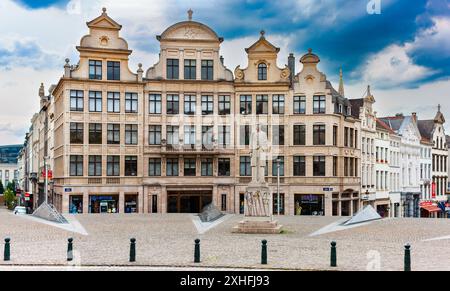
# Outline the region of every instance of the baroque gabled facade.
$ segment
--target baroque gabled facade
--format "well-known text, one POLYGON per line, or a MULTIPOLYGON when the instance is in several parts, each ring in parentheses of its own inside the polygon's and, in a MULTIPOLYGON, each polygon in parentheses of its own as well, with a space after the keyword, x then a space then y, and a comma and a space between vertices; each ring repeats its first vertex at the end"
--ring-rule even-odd
POLYGON ((87 23, 89 34, 83 37, 78 48, 80 61, 74 66, 66 59, 64 76, 52 90, 50 117, 53 182, 53 202, 62 212, 85 213, 125 213, 132 212, 149 213, 198 212, 211 201, 223 211, 231 213, 243 213, 243 195, 251 173, 248 144, 249 136, 258 123, 268 133, 272 145, 266 173, 272 192, 278 192, 277 175, 280 167, 280 201, 274 200, 274 209, 279 202, 283 215, 352 215, 360 209, 360 124, 359 119, 351 116, 351 105, 345 97, 333 88, 331 84, 317 68, 320 59, 310 51, 301 58, 302 71, 295 75, 295 57, 290 55, 287 67, 277 67, 279 49, 268 41, 262 31, 260 39, 246 50, 248 58, 247 68, 237 67, 234 73, 227 69, 220 54, 220 46, 223 40, 209 27, 193 20, 190 10, 188 20, 173 24, 158 37, 161 49, 159 62, 145 72, 140 64, 135 74, 128 68, 128 59, 132 52, 127 43, 120 35, 121 25, 110 18, 104 9, 102 15, 87 23))

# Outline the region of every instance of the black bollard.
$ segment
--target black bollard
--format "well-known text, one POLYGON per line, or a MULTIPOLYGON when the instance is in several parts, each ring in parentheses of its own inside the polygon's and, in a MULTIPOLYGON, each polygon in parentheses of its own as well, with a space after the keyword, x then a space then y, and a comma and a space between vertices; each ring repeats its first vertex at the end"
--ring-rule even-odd
POLYGON ((132 262, 136 262, 136 240, 135 238, 131 238, 130 241, 130 257, 129 261, 132 262))
POLYGON ((263 240, 262 243, 261 259, 261 263, 262 265, 266 265, 268 264, 267 255, 267 240, 263 240))
POLYGON ((332 241, 334 242, 331 242, 331 253, 330 266, 333 267, 337 267, 337 255, 336 242, 332 241))
POLYGON ((4 261, 10 261, 10 243, 11 239, 10 238, 6 238, 5 240, 4 253, 4 261))
POLYGON ((200 261, 200 239, 196 239, 195 242, 194 259, 194 263, 200 263, 201 259, 200 261))
POLYGON ((411 270, 411 248, 410 244, 406 244, 405 247, 404 264, 404 271, 406 272, 410 272, 411 270))
POLYGON ((67 261, 73 261, 73 238, 69 238, 68 240, 67 257, 67 261))

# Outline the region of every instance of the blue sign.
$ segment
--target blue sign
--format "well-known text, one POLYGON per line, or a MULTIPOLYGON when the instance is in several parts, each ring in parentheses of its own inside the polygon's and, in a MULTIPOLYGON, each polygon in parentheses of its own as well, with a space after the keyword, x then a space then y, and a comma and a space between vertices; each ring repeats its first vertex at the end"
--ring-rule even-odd
POLYGON ((326 192, 331 192, 335 189, 331 188, 323 188, 323 191, 326 192))
POLYGON ((66 188, 64 189, 65 193, 69 193, 72 192, 72 188, 66 188))

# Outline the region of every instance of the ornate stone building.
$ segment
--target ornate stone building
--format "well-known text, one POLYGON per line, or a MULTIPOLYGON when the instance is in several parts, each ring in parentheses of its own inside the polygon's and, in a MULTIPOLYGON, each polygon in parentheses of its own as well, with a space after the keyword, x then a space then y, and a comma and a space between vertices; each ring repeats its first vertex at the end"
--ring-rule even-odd
POLYGON ((266 172, 267 180, 274 195, 274 210, 280 205, 281 215, 352 215, 360 209, 360 141, 361 127, 359 119, 352 116, 352 106, 343 93, 343 83, 338 93, 317 67, 321 59, 310 51, 300 59, 302 71, 295 75, 295 57, 291 54, 286 67, 277 67, 279 48, 270 43, 263 32, 258 41, 246 49, 248 60, 247 68, 237 67, 234 74, 225 67, 220 52, 221 38, 210 27, 192 20, 192 10, 187 21, 174 24, 157 37, 160 43, 160 61, 145 72, 140 64, 135 74, 129 70, 128 61, 131 52, 127 43, 119 34, 122 27, 107 15, 105 9, 102 15, 88 23, 89 34, 83 37, 77 49, 81 57, 76 66, 66 62, 64 76, 52 90, 48 112, 51 143, 50 147, 54 180, 54 203, 62 212, 93 213, 159 213, 200 212, 202 207, 212 202, 222 211, 230 213, 243 213, 244 192, 251 176, 249 141, 252 130, 258 123, 268 135, 271 146, 266 172), (278 186, 278 168, 280 175, 280 202, 276 197, 278 186))

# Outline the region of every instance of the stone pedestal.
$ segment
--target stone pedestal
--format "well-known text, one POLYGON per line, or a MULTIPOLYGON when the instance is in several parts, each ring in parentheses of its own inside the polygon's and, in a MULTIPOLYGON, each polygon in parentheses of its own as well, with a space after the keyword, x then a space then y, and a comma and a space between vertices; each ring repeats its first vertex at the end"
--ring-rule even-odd
POLYGON ((273 201, 272 194, 269 187, 266 185, 250 184, 245 195, 245 220, 241 221, 238 225, 233 228, 233 233, 250 234, 280 234, 282 231, 282 227, 277 221, 273 221, 272 209, 273 201))
POLYGON ((241 221, 238 225, 233 228, 233 233, 250 234, 280 234, 282 231, 282 226, 277 223, 279 222, 269 220, 266 218, 247 218, 248 220, 241 221))

